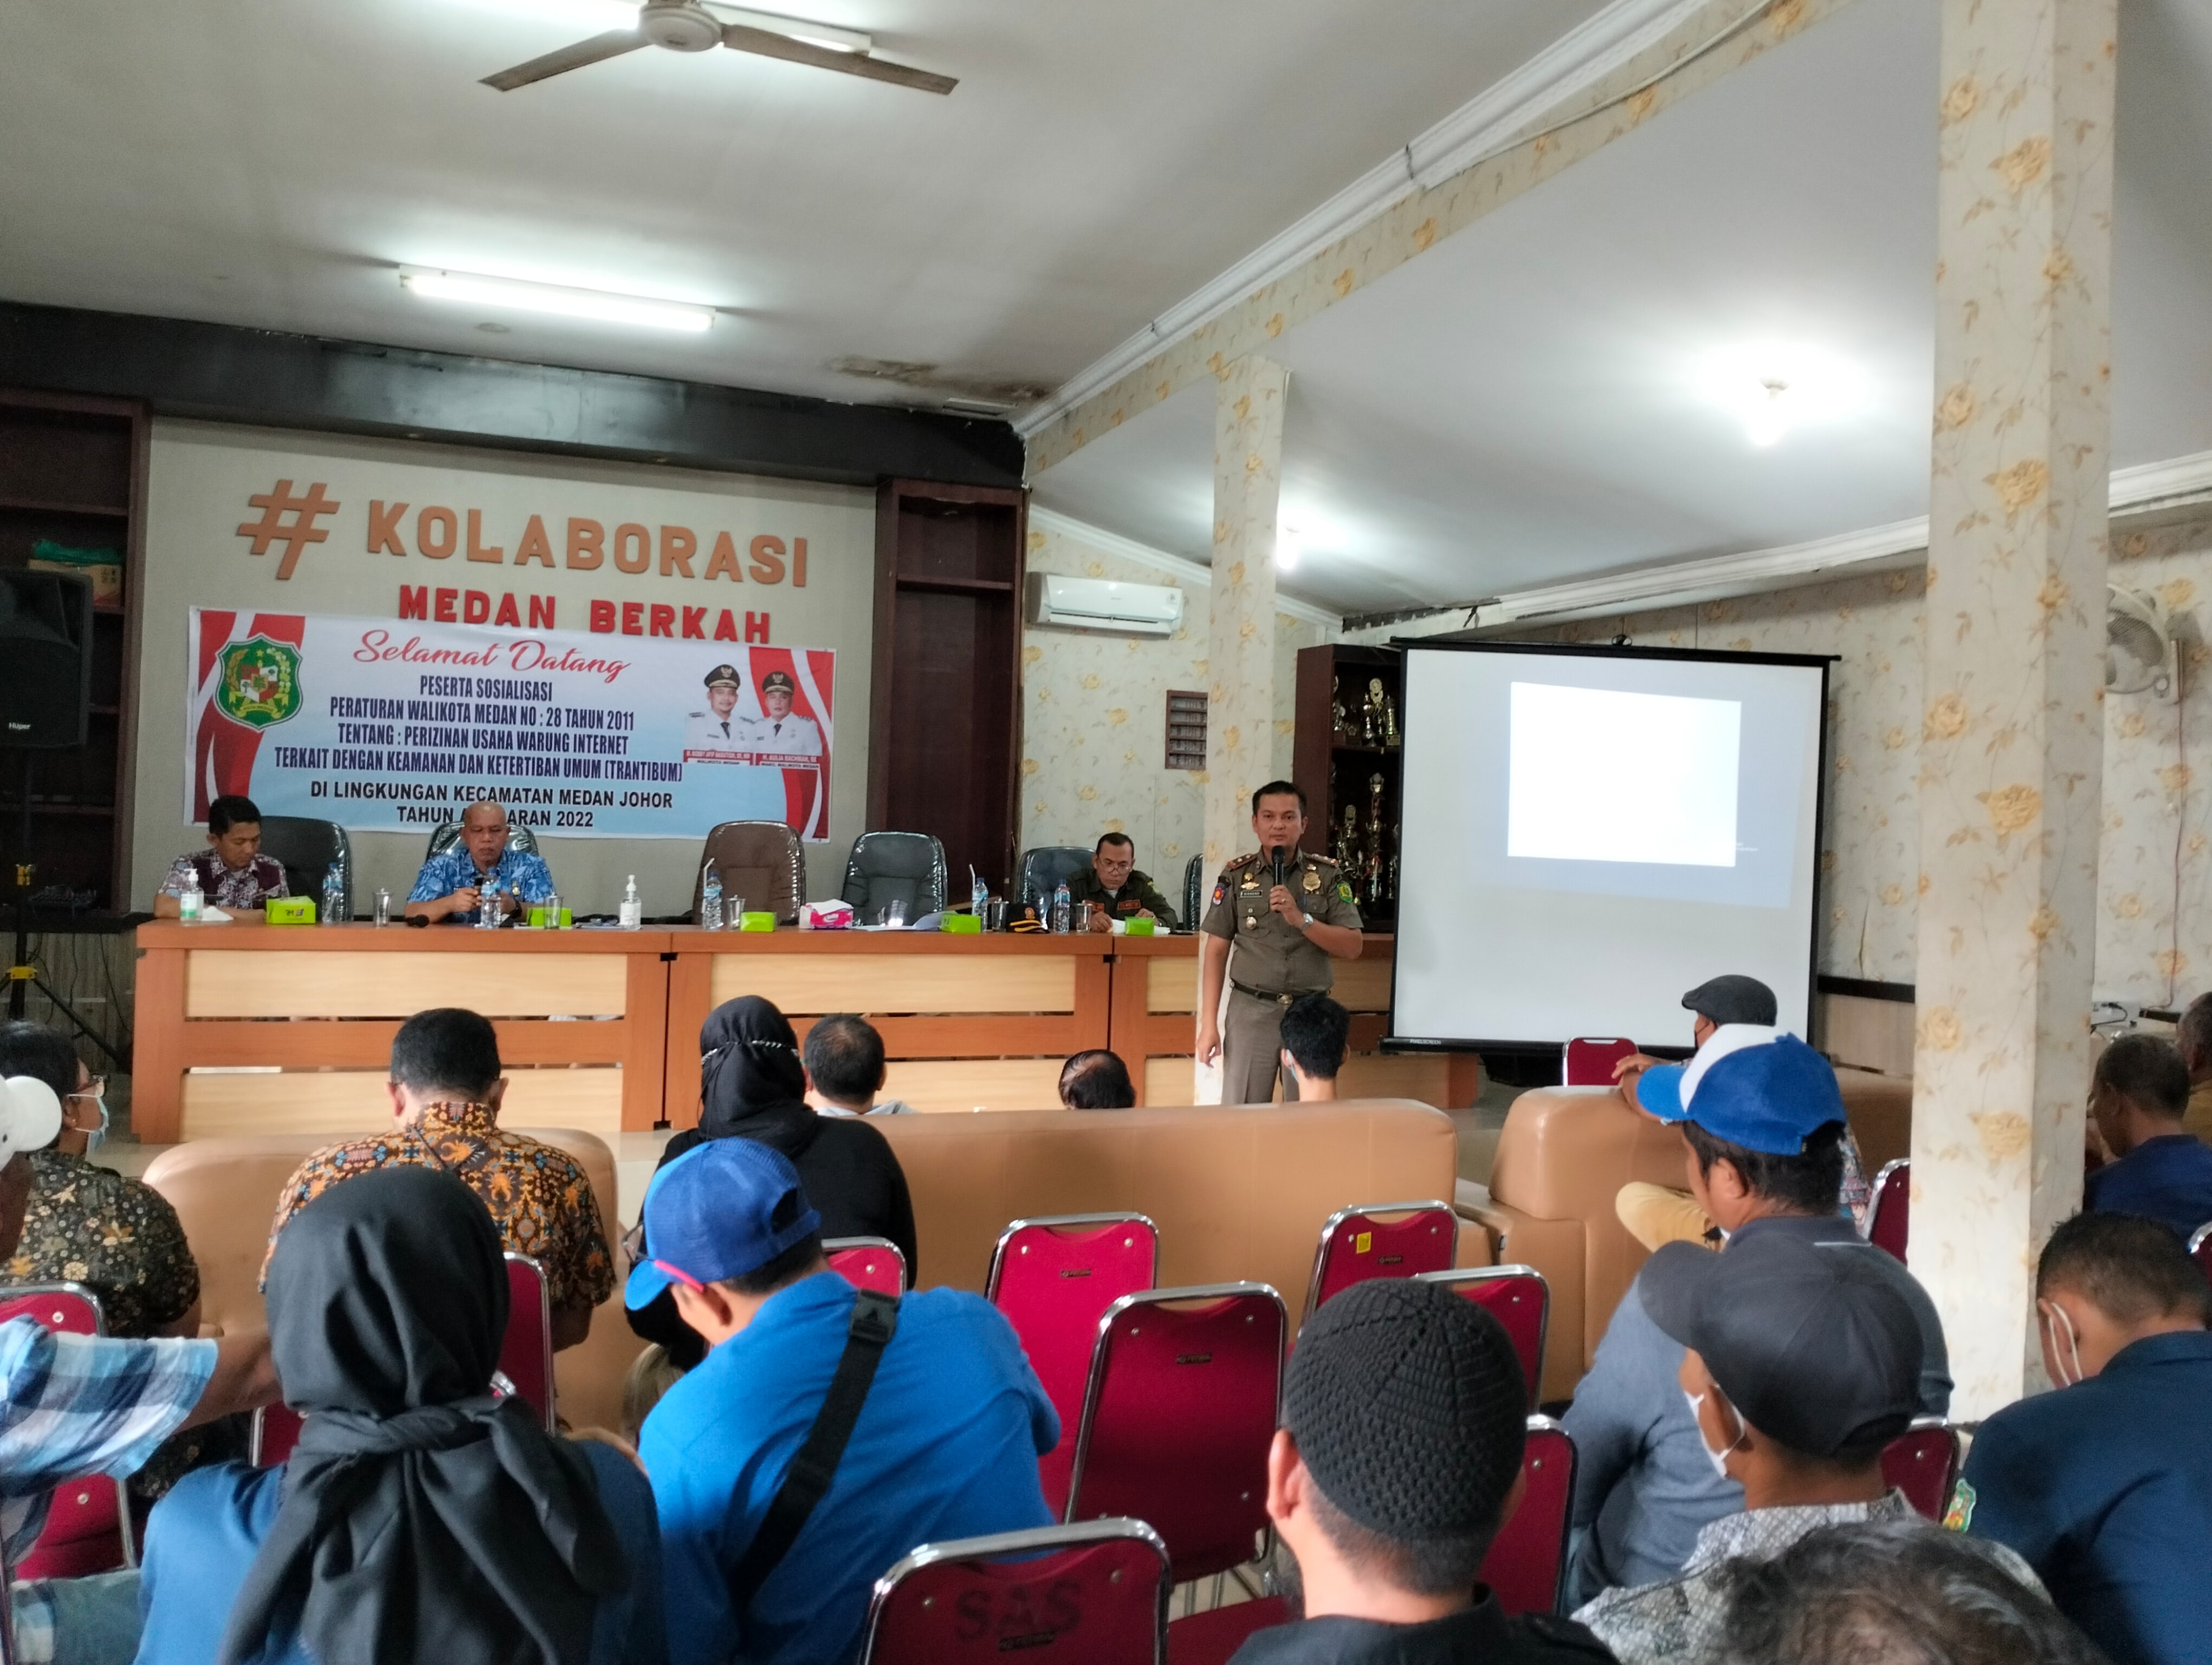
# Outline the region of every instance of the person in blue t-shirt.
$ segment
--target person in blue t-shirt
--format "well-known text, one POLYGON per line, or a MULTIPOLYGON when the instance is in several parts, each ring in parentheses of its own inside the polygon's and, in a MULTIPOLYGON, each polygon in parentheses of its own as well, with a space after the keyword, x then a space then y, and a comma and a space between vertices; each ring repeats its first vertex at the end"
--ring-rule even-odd
POLYGON ((510 827, 502 805, 488 799, 469 805, 463 814, 459 835, 451 845, 425 860, 404 908, 407 916, 463 924, 477 923, 481 891, 495 883, 507 895, 507 917, 516 917, 523 906, 544 904, 556 894, 550 871, 540 855, 509 848, 510 827))
POLYGON ((2007 1545, 2031 1564, 2056 1603, 2118 1665, 2203 1665, 2212 1659, 2212 1629, 2204 1613, 2203 1581, 2212 1531, 2212 1306, 2203 1279, 2172 1232, 2138 1215, 2087 1212, 2065 1222, 2052 1234, 2038 1266, 2037 1303, 2045 1370, 2062 1390, 2033 1395, 1995 1413, 1977 1432, 1946 1523, 2007 1545))
POLYGON ((2190 1092, 2189 1072, 2175 1046, 2148 1035, 2126 1035, 2114 1041, 2096 1063, 2089 1108, 2097 1132, 2115 1160, 2086 1176, 2084 1207, 2091 1211, 2137 1214, 2160 1220, 2186 1241, 2199 1227, 2212 1222, 2212 1151, 2187 1131, 2184 1124, 2190 1092))
POLYGON ((303 1417, 296 1449, 281 1468, 229 1463, 187 1474, 151 1512, 142 1566, 140 1665, 208 1665, 221 1659, 265 1665, 413 1665, 418 1661, 539 1659, 581 1665, 662 1665, 665 1659, 659 1553, 650 1486, 626 1454, 608 1444, 556 1438, 523 1400, 495 1396, 494 1382, 510 1300, 501 1239, 482 1201, 453 1175, 407 1165, 368 1173, 330 1189, 299 1212, 276 1245, 265 1285, 273 1353, 287 1403, 303 1417))
POLYGON ((633 1269, 625 1300, 635 1310, 671 1288, 681 1317, 708 1343, 708 1357, 670 1389, 644 1422, 640 1449, 653 1483, 666 1559, 667 1628, 674 1665, 846 1665, 856 1654, 873 1581, 925 1543, 1050 1525, 1036 1459, 1059 1443, 1060 1421, 1006 1318, 976 1295, 945 1289, 869 1301, 826 1266, 818 1220, 788 1159, 768 1145, 734 1137, 702 1145, 659 1170, 645 1196, 644 1224, 652 1257, 633 1269), (848 1353, 865 1354, 881 1347, 830 1484, 779 1558, 755 1552, 755 1542, 848 1353))

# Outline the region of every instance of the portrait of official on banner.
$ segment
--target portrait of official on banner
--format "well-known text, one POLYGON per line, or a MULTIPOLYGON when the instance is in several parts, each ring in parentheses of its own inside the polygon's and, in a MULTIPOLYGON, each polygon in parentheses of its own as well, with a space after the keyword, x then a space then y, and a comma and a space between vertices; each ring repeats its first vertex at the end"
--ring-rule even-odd
POLYGON ((835 652, 800 647, 738 646, 655 637, 199 608, 189 611, 185 817, 203 821, 215 796, 246 794, 268 814, 316 817, 359 830, 428 829, 457 820, 469 802, 495 797, 515 823, 570 836, 698 838, 725 820, 780 820, 807 840, 827 838, 834 722, 835 652))

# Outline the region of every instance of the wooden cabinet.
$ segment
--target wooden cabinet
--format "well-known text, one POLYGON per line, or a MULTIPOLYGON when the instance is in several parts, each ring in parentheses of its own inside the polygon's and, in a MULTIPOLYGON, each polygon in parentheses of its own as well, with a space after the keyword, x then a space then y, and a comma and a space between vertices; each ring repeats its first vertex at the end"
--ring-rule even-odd
POLYGON ((26 860, 36 863, 39 890, 58 887, 70 896, 47 898, 52 912, 76 907, 114 913, 127 907, 146 470, 148 419, 143 404, 131 401, 0 389, 0 567, 52 562, 112 551, 112 569, 95 587, 89 720, 83 746, 32 752, 31 832, 27 851, 21 845, 22 751, 0 753, 0 848, 6 851, 0 889, 12 899, 14 865, 26 860))
POLYGON ((1297 657, 1293 780, 1307 794, 1310 820, 1303 848, 1338 860, 1352 877, 1364 923, 1370 929, 1388 929, 1395 920, 1402 754, 1398 727, 1403 699, 1402 656, 1395 650, 1341 646, 1301 648, 1297 657))
POLYGON ((894 479, 878 488, 867 827, 929 833, 943 842, 951 897, 966 897, 970 866, 1000 895, 1011 894, 1015 863, 1016 774, 1018 758, 1020 615, 1025 564, 1025 493, 894 479))

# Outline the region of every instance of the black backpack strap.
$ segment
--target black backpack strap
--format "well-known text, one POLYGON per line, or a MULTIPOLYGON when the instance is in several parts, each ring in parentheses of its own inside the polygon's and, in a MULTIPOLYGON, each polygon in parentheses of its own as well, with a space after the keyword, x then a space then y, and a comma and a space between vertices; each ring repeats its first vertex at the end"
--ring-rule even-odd
POLYGON ((789 1551, 811 1514, 827 1493, 864 1405, 883 1353, 896 1330, 899 1298, 872 1291, 857 1291, 846 1344, 824 1401, 743 1558, 727 1578, 733 1609, 742 1618, 763 1583, 789 1551))

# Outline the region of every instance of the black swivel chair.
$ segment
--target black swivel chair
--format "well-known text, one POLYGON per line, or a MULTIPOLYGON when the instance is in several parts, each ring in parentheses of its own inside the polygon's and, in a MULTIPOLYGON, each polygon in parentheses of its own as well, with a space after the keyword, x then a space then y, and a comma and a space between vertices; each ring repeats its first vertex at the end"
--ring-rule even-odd
POLYGON ((282 865, 290 896, 313 898, 320 908, 323 882, 332 863, 338 865, 343 886, 343 917, 350 920, 354 915, 352 863, 349 840, 344 829, 335 823, 321 819, 266 815, 261 821, 261 851, 282 865))
POLYGON ((742 821, 719 823, 710 830, 703 845, 699 874, 696 880, 691 918, 696 921, 702 900, 706 860, 715 861, 727 907, 742 898, 750 910, 774 912, 781 924, 794 924, 805 894, 805 854, 799 838, 785 823, 769 821, 742 821))
POLYGON ((853 846, 841 891, 842 898, 857 908, 861 924, 873 924, 881 909, 892 902, 904 902, 909 924, 926 915, 944 910, 947 890, 945 858, 940 841, 930 835, 897 831, 873 831, 861 834, 853 846))
POLYGON ((1183 879, 1183 924, 1186 930, 1197 931, 1203 917, 1202 904, 1205 899, 1203 852, 1191 855, 1186 866, 1183 879))
POLYGON ((1093 852, 1081 847, 1050 846, 1033 848, 1024 854, 1020 872, 1019 902, 1038 908, 1040 915, 1049 906, 1054 891, 1063 879, 1091 862, 1093 852))

